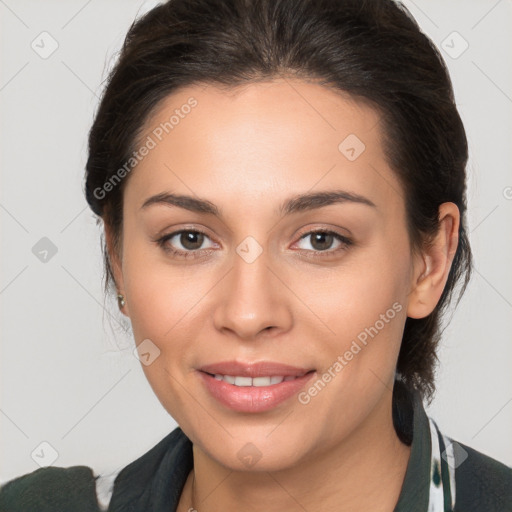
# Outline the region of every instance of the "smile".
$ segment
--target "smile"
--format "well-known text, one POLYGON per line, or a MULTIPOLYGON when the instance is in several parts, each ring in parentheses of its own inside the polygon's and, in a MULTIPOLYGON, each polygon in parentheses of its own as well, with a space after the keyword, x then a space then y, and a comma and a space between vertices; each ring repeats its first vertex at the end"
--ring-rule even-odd
POLYGON ((274 385, 279 384, 284 381, 288 381, 295 380, 298 376, 272 376, 254 377, 254 378, 243 376, 236 376, 228 375, 214 374, 213 376, 216 380, 223 381, 236 386, 245 387, 259 387, 270 386, 274 385))
POLYGON ((282 404, 285 406, 289 399, 299 393, 316 374, 316 370, 310 370, 273 363, 247 364, 241 364, 237 362, 230 362, 203 367, 196 372, 208 395, 219 405, 232 411, 247 413, 259 413, 271 410, 282 404))

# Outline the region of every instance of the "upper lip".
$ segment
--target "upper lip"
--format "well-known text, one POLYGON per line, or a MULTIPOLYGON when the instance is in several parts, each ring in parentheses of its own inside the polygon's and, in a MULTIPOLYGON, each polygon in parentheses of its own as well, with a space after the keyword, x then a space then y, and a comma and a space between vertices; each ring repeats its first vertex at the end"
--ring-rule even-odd
POLYGON ((270 361, 263 361, 251 363, 247 363, 236 361, 224 361, 201 366, 198 371, 207 372, 205 373, 235 376, 253 377, 288 376, 301 376, 313 370, 312 368, 297 367, 276 362, 270 361))

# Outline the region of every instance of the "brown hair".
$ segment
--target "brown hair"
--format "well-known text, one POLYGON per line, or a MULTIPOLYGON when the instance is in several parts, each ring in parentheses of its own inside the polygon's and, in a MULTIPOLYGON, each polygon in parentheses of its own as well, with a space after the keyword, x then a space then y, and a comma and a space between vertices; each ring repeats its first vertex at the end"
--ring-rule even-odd
MULTIPOLYGON (((403 185, 411 247, 418 250, 438 229, 438 207, 443 202, 454 202, 461 212, 459 243, 444 291, 434 311, 423 319, 407 318, 397 367, 407 388, 417 388, 427 399, 433 395, 437 345, 441 334, 441 317, 459 282, 459 301, 469 281, 472 257, 465 226, 467 141, 464 128, 456 108, 451 82, 442 57, 405 8, 391 0, 171 0, 156 7, 131 25, 115 67, 110 74, 89 137, 89 153, 86 169, 85 195, 91 208, 113 232, 114 248, 119 251, 122 234, 123 187, 129 175, 117 186, 104 187, 130 159, 144 123, 162 100, 179 88, 194 84, 209 83, 230 87, 274 78, 284 74, 306 79, 320 80, 322 84, 371 102, 382 115, 386 156, 403 185)), ((106 292, 113 278, 107 250, 103 240, 106 292)))

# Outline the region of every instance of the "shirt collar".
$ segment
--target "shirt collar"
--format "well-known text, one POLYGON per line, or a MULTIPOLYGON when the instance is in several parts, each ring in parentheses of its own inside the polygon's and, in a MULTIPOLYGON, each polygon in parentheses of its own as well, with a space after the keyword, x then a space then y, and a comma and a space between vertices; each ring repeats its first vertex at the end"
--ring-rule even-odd
POLYGON ((424 410, 422 401, 418 392, 408 393, 406 400, 409 402, 403 404, 403 408, 411 408, 412 415, 407 417, 408 421, 398 422, 394 425, 398 432, 407 432, 412 428, 412 439, 410 455, 400 495, 394 512, 408 512, 412 510, 427 511, 429 499, 430 465, 431 443, 428 418, 424 410))
POLYGON ((451 512, 455 504, 455 474, 450 461, 453 456, 450 440, 441 434, 435 422, 426 415, 420 393, 416 391, 408 391, 403 384, 397 382, 397 386, 401 386, 405 394, 404 408, 412 412, 408 421, 402 421, 408 414, 403 414, 397 418, 396 426, 397 432, 407 432, 412 425, 412 439, 410 456, 400 495, 394 512, 407 512, 414 510, 429 512, 451 512))

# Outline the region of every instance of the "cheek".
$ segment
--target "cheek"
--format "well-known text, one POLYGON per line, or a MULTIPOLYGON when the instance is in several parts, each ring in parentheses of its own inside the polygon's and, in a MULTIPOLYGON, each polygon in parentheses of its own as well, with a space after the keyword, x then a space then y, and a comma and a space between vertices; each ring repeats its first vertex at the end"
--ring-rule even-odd
POLYGON ((140 350, 142 368, 146 377, 156 396, 165 408, 178 422, 186 424, 187 416, 192 416, 193 402, 188 394, 184 392, 183 382, 187 377, 185 369, 190 369, 194 340, 200 338, 198 330, 201 324, 197 319, 200 309, 200 298, 208 292, 207 283, 200 284, 203 280, 194 280, 193 276, 164 264, 161 259, 157 262, 154 254, 139 250, 134 242, 125 253, 123 264, 125 288, 129 303, 129 313, 135 344, 144 347, 144 352, 149 352, 151 360, 146 366, 140 350))
POLYGON ((190 315, 200 298, 208 292, 208 283, 203 279, 193 278, 199 274, 185 265, 170 266, 165 260, 165 256, 144 242, 139 243, 133 240, 124 252, 123 265, 124 286, 129 304, 129 315, 131 320, 136 342, 141 339, 148 338, 162 339, 168 337, 178 323, 189 321, 190 315))
POLYGON ((408 291, 411 262, 407 238, 398 238, 376 243, 362 251, 354 264, 335 270, 324 286, 309 294, 308 300, 312 310, 319 311, 322 319, 329 330, 325 330, 323 352, 323 372, 329 371, 336 376, 335 383, 331 388, 333 400, 338 401, 342 396, 347 398, 347 407, 350 402, 350 396, 368 396, 371 387, 377 395, 384 384, 392 380, 400 346, 406 317, 408 291), (336 368, 331 368, 337 362, 336 368))
POLYGON ((410 281, 411 260, 407 247, 399 247, 400 240, 393 244, 376 244, 363 250, 347 264, 331 271, 329 275, 315 282, 309 282, 309 287, 297 282, 299 289, 312 309, 319 312, 327 327, 331 327, 336 334, 344 339, 356 337, 359 332, 372 325, 397 301, 405 310, 410 281))

